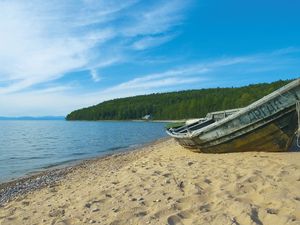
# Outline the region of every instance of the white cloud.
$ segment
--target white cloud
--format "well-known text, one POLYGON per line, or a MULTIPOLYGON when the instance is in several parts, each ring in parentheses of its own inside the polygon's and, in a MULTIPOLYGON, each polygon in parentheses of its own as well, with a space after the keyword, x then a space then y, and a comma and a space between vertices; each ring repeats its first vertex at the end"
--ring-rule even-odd
POLYGON ((170 1, 159 1, 159 3, 152 6, 145 10, 136 11, 134 15, 135 19, 131 26, 127 26, 122 29, 124 36, 150 35, 167 33, 172 28, 181 24, 183 19, 182 10, 184 10, 187 5, 189 1, 185 1, 185 5, 182 0, 174 0, 170 1))
POLYGON ((157 46, 162 44, 168 42, 174 38, 174 35, 166 35, 164 36, 158 36, 146 37, 139 40, 133 43, 132 47, 136 50, 143 50, 157 46))
MULTIPOLYGON (((188 68, 183 68, 175 70, 170 70, 165 72, 145 75, 120 84, 114 87, 113 87, 103 91, 106 92, 110 92, 118 90, 133 90, 139 88, 143 89, 147 89, 156 87, 160 87, 173 85, 177 85, 185 83, 191 83, 195 81, 195 77, 191 79, 189 76, 194 76, 208 72, 208 69, 201 66, 200 69, 198 65, 197 64, 196 66, 186 67, 188 68)), ((197 78, 197 80, 202 80, 198 78, 197 78)))
POLYGON ((174 1, 170 2, 160 1, 153 5, 140 7, 137 14, 134 8, 140 5, 138 0, 116 1, 103 1, 89 0, 73 1, 69 0, 63 1, 54 0, 50 2, 41 0, 24 1, 20 0, 0 1, 0 28, 1 32, 0 47, 0 84, 0 94, 15 92, 23 90, 37 84, 41 84, 56 80, 73 71, 91 70, 112 65, 126 60, 123 53, 124 49, 138 38, 140 39, 132 50, 140 50, 162 44, 172 39, 167 35, 154 39, 153 35, 167 32, 173 27, 178 25, 182 19, 181 11, 184 5, 183 1, 174 1), (118 21, 129 21, 123 23, 118 21), (138 15, 143 15, 141 19, 138 15))
MULTIPOLYGON (((103 43, 112 38, 114 34, 109 30, 93 31, 89 31, 83 34, 72 34, 73 28, 63 21, 51 21, 45 14, 39 15, 45 10, 42 6, 31 9, 24 1, 19 2, 15 1, 10 2, 6 1, 0 3, 0 28, 1 32, 0 53, 0 72, 3 80, 8 80, 13 82, 13 84, 5 88, 0 89, 0 93, 4 93, 16 91, 24 89, 38 83, 48 82, 59 78, 66 73, 88 66, 89 62, 89 52, 95 45, 103 43)), ((61 15, 53 14, 59 18, 61 15)), ((53 11, 49 8, 49 12, 53 11)))
POLYGON ((248 63, 252 61, 252 57, 232 57, 234 58, 219 59, 208 62, 202 63, 198 63, 190 65, 183 66, 158 73, 153 73, 139 76, 136 78, 107 89, 100 92, 95 95, 101 95, 109 93, 125 92, 135 90, 151 90, 163 87, 178 86, 182 84, 186 84, 198 82, 202 82, 206 81, 210 79, 206 74, 220 68, 235 65, 248 63))
MULTIPOLYGON (((239 73, 247 74, 250 72, 271 71, 278 68, 275 62, 288 61, 288 57, 284 57, 274 58, 274 52, 269 53, 264 53, 253 55, 237 57, 226 57, 209 61, 196 63, 189 65, 184 65, 161 72, 141 75, 131 80, 119 84, 101 91, 87 94, 91 99, 97 99, 97 96, 106 96, 105 98, 101 97, 94 104, 98 103, 104 100, 121 97, 133 96, 139 94, 144 94, 156 92, 160 92, 166 88, 169 90, 174 90, 184 84, 196 85, 198 88, 205 85, 207 83, 212 83, 214 87, 231 78, 239 73), (274 63, 275 67, 270 67, 270 60, 274 63), (244 70, 239 70, 241 66, 244 70), (256 71, 251 69, 256 68, 256 71)), ((282 54, 288 54, 287 49, 282 51, 282 54)), ((248 77, 248 81, 252 81, 252 77, 248 77)), ((298 62, 293 62, 294 66, 298 62)), ((242 78, 242 74, 238 75, 242 78)), ((239 83, 238 80, 234 83, 239 83)), ((262 79, 265 76, 261 76, 262 79)))
MULTIPOLYGON (((0 105, 5 107, 1 108, 1 114, 13 116, 28 115, 38 116, 50 114, 55 115, 65 115, 73 110, 97 104, 103 101, 116 98, 159 92, 166 90, 170 91, 179 89, 184 85, 191 86, 197 84, 197 88, 206 87, 208 83, 213 87, 226 84, 230 86, 234 83, 240 85, 241 80, 251 82, 255 78, 249 76, 248 72, 272 71, 271 61, 273 63, 277 72, 279 62, 285 61, 289 67, 293 68, 293 71, 299 71, 299 65, 297 61, 293 61, 289 65, 289 54, 282 50, 282 55, 274 54, 274 52, 238 57, 230 57, 180 66, 156 73, 143 74, 133 79, 105 89, 100 91, 93 91, 82 93, 76 93, 72 92, 72 85, 60 86, 60 85, 48 87, 41 90, 35 90, 18 93, 0 94, 0 105), (254 67, 257 71, 251 71, 254 67), (244 77, 240 74, 247 74, 244 77), (240 78, 236 80, 235 76, 240 78)), ((269 74, 265 74, 255 80, 265 82, 269 74)), ((273 77, 272 80, 281 78, 279 74, 279 78, 273 77)), ((285 78, 293 78, 292 74, 291 76, 285 78)))
POLYGON ((90 72, 92 79, 94 82, 98 82, 102 79, 101 78, 98 73, 95 69, 92 69, 90 72))

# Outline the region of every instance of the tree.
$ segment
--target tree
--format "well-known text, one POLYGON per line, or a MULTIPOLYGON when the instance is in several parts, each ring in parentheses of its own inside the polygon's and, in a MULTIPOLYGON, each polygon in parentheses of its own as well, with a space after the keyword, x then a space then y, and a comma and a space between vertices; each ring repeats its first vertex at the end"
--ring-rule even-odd
POLYGON ((153 119, 182 119, 203 117, 209 112, 244 107, 290 82, 290 80, 282 81, 281 80, 273 83, 265 83, 236 88, 216 88, 164 93, 160 93, 117 99, 103 102, 97 105, 73 111, 65 119, 70 120, 122 120, 141 119, 141 117, 150 113, 153 119))

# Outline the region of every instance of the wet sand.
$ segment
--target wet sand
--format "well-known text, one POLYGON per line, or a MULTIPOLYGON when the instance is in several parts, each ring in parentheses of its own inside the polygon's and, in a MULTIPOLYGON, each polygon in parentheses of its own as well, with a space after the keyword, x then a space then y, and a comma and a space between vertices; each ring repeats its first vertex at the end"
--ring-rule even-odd
POLYGON ((19 194, 10 201, 2 204, 0 208, 0 225, 47 224, 51 225, 82 224, 211 224, 221 225, 226 224, 242 225, 246 224, 300 224, 300 153, 296 152, 284 153, 259 153, 255 152, 223 154, 204 154, 194 153, 181 147, 173 139, 166 139, 125 154, 114 155, 100 159, 90 160, 70 169, 53 182, 26 192, 19 194))

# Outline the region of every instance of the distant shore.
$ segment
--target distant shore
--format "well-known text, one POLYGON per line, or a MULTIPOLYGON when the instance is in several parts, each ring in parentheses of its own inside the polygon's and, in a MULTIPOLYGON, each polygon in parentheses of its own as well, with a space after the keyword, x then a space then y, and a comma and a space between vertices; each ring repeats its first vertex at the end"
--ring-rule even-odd
POLYGON ((137 122, 155 122, 168 123, 172 123, 183 122, 187 120, 132 120, 130 121, 137 122))
POLYGON ((71 122, 75 121, 79 121, 96 122, 152 122, 169 123, 178 122, 182 122, 186 121, 186 119, 176 120, 149 120, 137 119, 134 119, 130 120, 66 120, 71 122))
MULTIPOLYGON (((149 144, 133 151, 85 161, 78 165, 46 173, 41 176, 32 177, 33 182, 37 182, 42 179, 46 182, 43 186, 17 195, 7 202, 3 202, 0 208, 0 224, 10 225, 33 224, 51 224, 55 225, 70 224, 185 224, 278 224, 300 224, 300 167, 299 163, 300 157, 298 152, 273 153, 255 152, 220 154, 207 154, 195 153, 181 147, 172 139, 167 138, 149 144), (57 178, 51 182, 51 177, 57 178)), ((19 183, 29 186, 31 181, 25 180, 0 187, 3 189, 15 186, 19 183)), ((4 197, 1 191, 0 196, 4 197)))

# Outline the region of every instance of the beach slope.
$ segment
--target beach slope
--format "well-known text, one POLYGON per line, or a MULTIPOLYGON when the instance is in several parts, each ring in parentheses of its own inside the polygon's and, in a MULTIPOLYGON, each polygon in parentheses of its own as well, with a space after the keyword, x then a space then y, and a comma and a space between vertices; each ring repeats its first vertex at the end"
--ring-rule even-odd
POLYGON ((54 185, 50 185, 20 196, 0 206, 0 225, 43 224, 60 225, 83 224, 208 224, 233 224, 237 225, 252 224, 300 224, 300 153, 295 152, 285 153, 261 153, 254 152, 222 154, 204 154, 191 152, 181 147, 173 139, 166 139, 146 146, 138 150, 94 160, 87 161, 73 169, 64 178, 54 185))

